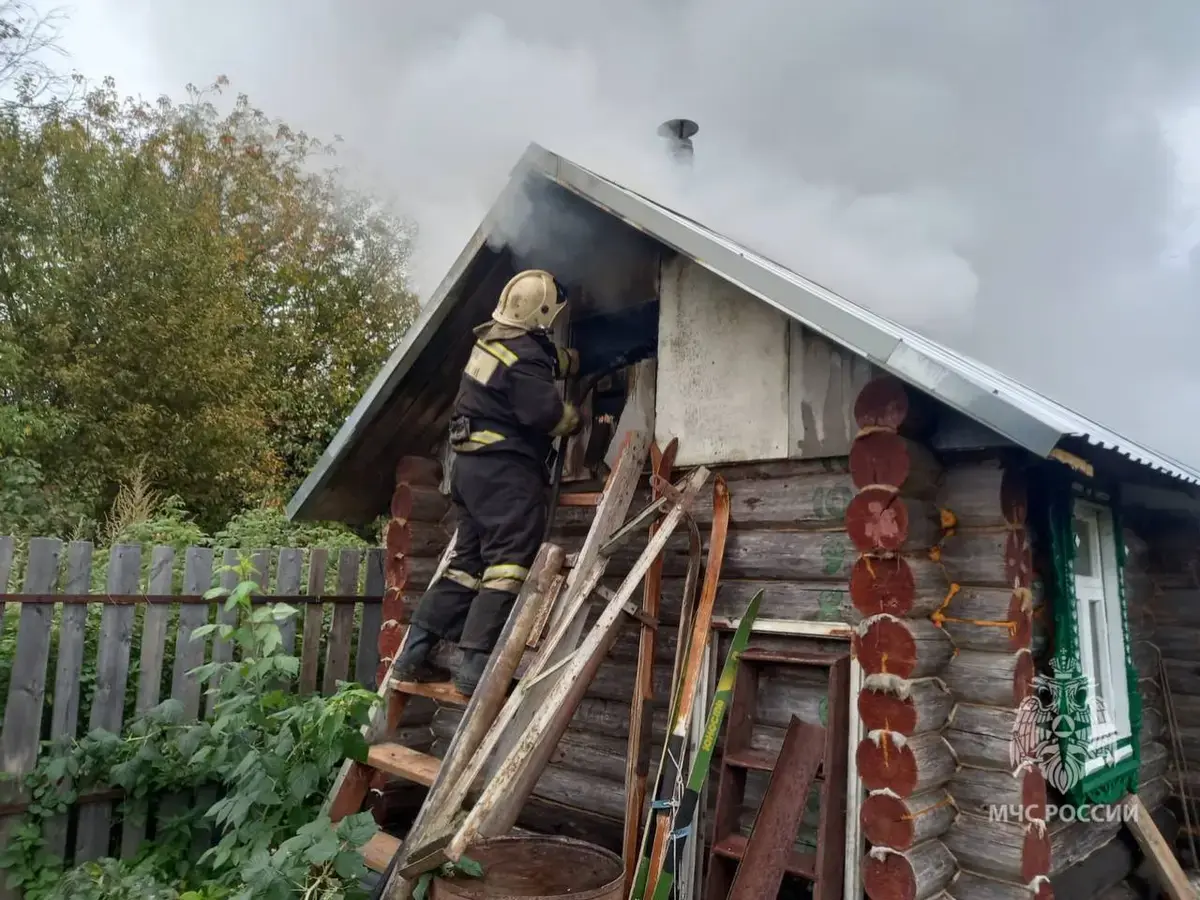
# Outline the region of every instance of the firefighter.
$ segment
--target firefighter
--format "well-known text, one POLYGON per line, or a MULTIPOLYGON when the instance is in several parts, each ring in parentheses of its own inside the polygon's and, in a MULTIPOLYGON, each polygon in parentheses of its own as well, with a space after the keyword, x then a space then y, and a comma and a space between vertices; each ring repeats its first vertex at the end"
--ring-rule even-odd
POLYGON ((454 676, 454 687, 468 696, 474 691, 542 541, 547 517, 548 462, 555 437, 576 434, 581 426, 577 407, 561 398, 554 382, 578 374, 578 353, 555 346, 547 332, 566 304, 566 292, 549 272, 528 269, 514 276, 503 289, 490 321, 474 329, 477 340, 466 365, 450 423, 450 445, 455 452, 451 496, 456 512, 457 536, 447 569, 422 597, 414 613, 404 647, 393 666, 397 680, 431 682, 450 681, 450 673, 430 665, 428 655, 440 639, 456 643, 463 652, 463 664, 454 676))

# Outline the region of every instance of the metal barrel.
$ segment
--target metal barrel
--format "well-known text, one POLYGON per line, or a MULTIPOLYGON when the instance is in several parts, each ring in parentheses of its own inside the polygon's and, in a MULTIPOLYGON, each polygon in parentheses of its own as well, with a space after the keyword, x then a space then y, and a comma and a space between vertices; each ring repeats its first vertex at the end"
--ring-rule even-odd
POLYGON ((616 854, 595 845, 565 837, 530 835, 520 835, 485 840, 471 847, 466 856, 480 864, 484 873, 482 879, 459 875, 452 878, 436 877, 432 884, 431 900, 572 900, 623 900, 624 874, 621 858, 616 854))

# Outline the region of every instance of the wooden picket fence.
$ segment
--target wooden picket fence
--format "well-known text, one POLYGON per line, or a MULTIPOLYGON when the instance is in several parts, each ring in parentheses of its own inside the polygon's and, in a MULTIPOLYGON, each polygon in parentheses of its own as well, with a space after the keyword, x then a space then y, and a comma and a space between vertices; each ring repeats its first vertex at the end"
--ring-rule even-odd
MULTIPOLYGON (((216 637, 192 641, 192 632, 205 624, 232 620, 221 604, 203 597, 212 586, 234 587, 240 578, 236 572, 220 571, 213 548, 191 546, 181 553, 168 546, 115 545, 108 554, 104 592, 92 592, 94 548, 90 543, 33 537, 24 548, 7 536, 0 538, 0 669, 8 669, 0 735, 0 772, 16 777, 33 770, 42 741, 67 739, 98 728, 118 733, 130 719, 170 697, 180 701, 186 718, 196 719, 210 712, 201 684, 187 673, 207 662, 232 660, 234 647, 216 637), (23 572, 20 591, 8 593, 15 560, 23 572)), ((384 573, 384 550, 276 549, 250 553, 259 589, 254 602, 289 602, 301 611, 283 627, 283 649, 300 657, 299 691, 333 693, 339 681, 356 681, 373 689, 377 682, 384 573)), ((63 859, 80 862, 112 854, 130 857, 145 835, 145 824, 127 822, 114 837, 114 805, 120 794, 108 791, 82 797, 77 807, 48 832, 49 851, 63 859)), ((0 779, 0 847, 27 806, 16 779, 0 779)), ((228 549, 220 565, 237 566, 243 553, 228 549)), ((0 872, 0 899, 8 895, 0 872)))

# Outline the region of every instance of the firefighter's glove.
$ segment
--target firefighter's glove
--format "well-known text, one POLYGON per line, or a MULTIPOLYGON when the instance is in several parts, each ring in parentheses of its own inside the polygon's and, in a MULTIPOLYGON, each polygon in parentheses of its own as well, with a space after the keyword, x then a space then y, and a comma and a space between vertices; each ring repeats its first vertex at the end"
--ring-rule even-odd
POLYGON ((558 375, 558 378, 563 379, 572 377, 578 374, 580 369, 580 359, 579 352, 574 349, 556 347, 558 375))
POLYGON ((554 437, 571 436, 579 433, 582 427, 582 421, 577 408, 572 403, 564 403, 562 417, 551 433, 554 437))

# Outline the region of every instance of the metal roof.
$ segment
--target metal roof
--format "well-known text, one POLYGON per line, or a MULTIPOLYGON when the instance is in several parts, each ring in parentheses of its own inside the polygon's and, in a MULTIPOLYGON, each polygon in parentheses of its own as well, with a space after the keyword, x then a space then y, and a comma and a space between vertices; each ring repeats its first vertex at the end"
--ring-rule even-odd
MULTIPOLYGON (((530 171, 541 174, 835 342, 1039 456, 1047 457, 1064 438, 1076 438, 1119 454, 1151 470, 1200 486, 1198 471, 1112 431, 983 364, 851 302, 713 230, 533 143, 515 168, 513 183, 530 171)), ((445 316, 442 307, 455 296, 454 286, 469 260, 482 245, 492 217, 491 213, 424 310, 290 503, 287 512, 296 516, 325 481, 372 408, 380 406, 380 392, 394 390, 418 351, 445 316)))

